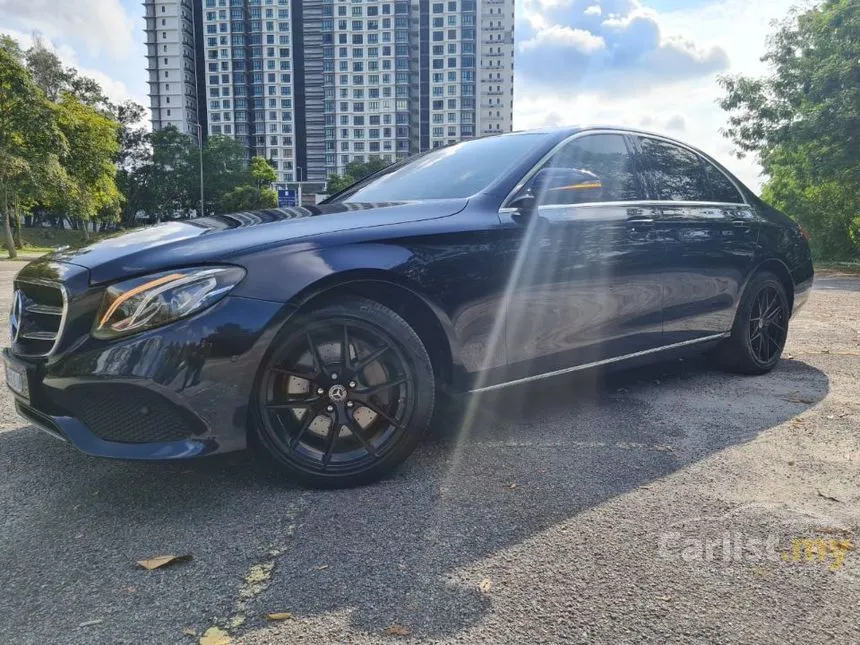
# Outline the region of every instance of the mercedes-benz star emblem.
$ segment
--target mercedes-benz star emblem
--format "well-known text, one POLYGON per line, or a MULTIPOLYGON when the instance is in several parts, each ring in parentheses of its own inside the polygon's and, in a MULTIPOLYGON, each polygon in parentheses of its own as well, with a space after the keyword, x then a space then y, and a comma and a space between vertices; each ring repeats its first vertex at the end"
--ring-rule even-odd
POLYGON ((347 396, 347 390, 343 385, 337 384, 330 387, 328 393, 329 399, 333 402, 337 403, 345 400, 347 396))
POLYGON ((20 333, 21 321, 21 317, 23 309, 23 297, 20 290, 16 290, 14 296, 13 305, 10 315, 11 339, 12 343, 17 342, 20 333))

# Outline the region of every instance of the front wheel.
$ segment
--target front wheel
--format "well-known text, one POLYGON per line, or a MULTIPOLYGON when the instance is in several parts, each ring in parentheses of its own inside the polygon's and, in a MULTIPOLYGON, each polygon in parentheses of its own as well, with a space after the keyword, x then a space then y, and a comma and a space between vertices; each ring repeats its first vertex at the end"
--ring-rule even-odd
POLYGON ((747 288, 737 313, 731 336, 725 343, 716 350, 717 356, 721 364, 731 371, 747 374, 763 374, 772 370, 779 361, 786 342, 790 313, 788 300, 783 283, 771 272, 763 272, 753 277, 747 288))
POLYGON ((411 454, 430 423, 435 403, 435 379, 430 359, 420 337, 399 315, 380 304, 363 298, 346 298, 340 303, 310 311, 280 334, 259 376, 254 408, 255 426, 260 443, 299 483, 315 487, 343 487, 369 483, 391 472, 411 454))

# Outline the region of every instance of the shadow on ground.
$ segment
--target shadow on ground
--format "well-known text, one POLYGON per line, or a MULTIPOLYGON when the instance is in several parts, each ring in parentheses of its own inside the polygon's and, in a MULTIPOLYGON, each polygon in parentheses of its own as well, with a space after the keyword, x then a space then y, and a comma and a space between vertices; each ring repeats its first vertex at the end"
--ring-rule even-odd
POLYGON ((247 619, 237 632, 262 626, 266 612, 287 610, 299 617, 348 610, 353 628, 376 632, 391 624, 407 624, 414 633, 442 639, 477 623, 487 608, 483 596, 457 578, 463 568, 618 495, 671 473, 726 447, 742 443, 804 411, 828 394, 828 377, 804 362, 787 360, 767 377, 745 378, 709 371, 701 361, 674 362, 607 376, 564 377, 462 400, 437 417, 435 432, 397 475, 376 485, 347 491, 303 491, 284 483, 277 472, 244 454, 166 465, 111 462, 88 458, 29 428, 0 433, 0 519, 2 523, 0 629, 20 643, 82 643, 191 642, 183 627, 202 628, 240 615, 247 619), (152 573, 135 568, 134 560, 163 553, 193 553, 193 562, 152 573), (241 609, 239 588, 254 565, 275 562, 269 585, 252 590, 241 609))

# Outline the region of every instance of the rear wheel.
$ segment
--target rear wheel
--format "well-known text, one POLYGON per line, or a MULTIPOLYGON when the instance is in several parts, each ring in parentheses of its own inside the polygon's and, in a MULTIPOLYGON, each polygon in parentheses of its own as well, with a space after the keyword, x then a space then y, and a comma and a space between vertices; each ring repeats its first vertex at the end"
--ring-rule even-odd
POLYGON ((780 359, 786 341, 790 314, 788 300, 783 283, 771 272, 763 272, 753 277, 746 291, 738 311, 731 336, 727 342, 715 351, 722 366, 732 371, 748 374, 764 374, 773 369, 780 359))
POLYGON ((262 369, 255 399, 255 425, 261 445, 302 484, 318 487, 342 487, 367 483, 390 473, 411 454, 429 424, 435 401, 435 380, 429 355, 415 331, 397 314, 378 303, 362 298, 352 298, 310 312, 282 333, 262 369))

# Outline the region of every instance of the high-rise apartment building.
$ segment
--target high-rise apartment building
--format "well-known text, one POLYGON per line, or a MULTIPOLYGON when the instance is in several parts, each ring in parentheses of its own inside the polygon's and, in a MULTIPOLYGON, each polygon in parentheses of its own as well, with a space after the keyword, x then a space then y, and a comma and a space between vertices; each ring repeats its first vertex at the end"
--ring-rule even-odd
POLYGON ((482 0, 480 18, 480 51, 478 132, 482 136, 512 131, 514 60, 514 0, 482 0))
MULTIPOLYGON (((252 155, 264 156, 278 168, 278 182, 323 181, 330 175, 343 173, 348 163, 378 155, 391 161, 425 150, 484 135, 511 131, 512 120, 514 44, 514 0, 197 0, 199 7, 199 85, 208 115, 208 134, 236 137, 252 155)), ((174 5, 184 8, 190 0, 148 0, 148 5, 174 5)))
POLYGON ((241 142, 252 156, 264 156, 277 167, 279 184, 296 180, 296 142, 294 130, 296 119, 292 6, 289 0, 203 0, 203 48, 205 52, 205 79, 209 134, 214 135, 229 135, 241 142))
POLYGON ((199 10, 200 0, 144 0, 148 80, 153 130, 159 130, 171 125, 196 139, 200 131, 205 135, 205 127, 198 128, 198 124, 206 124, 205 104, 201 104, 203 89, 198 67, 201 40, 197 37, 201 27, 199 10))

